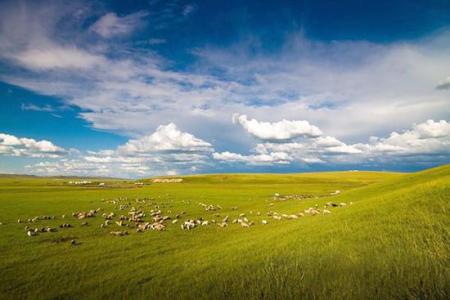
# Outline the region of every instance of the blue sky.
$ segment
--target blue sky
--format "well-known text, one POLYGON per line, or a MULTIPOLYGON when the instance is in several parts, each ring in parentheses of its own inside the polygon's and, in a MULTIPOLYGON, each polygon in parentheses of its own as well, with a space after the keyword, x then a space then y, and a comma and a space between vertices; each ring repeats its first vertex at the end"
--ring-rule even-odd
POLYGON ((43 175, 67 175, 141 177, 163 174, 180 174, 222 172, 292 172, 359 169, 414 171, 450 162, 450 3, 442 1, 153 1, 1 1, 0 9, 0 173, 25 173, 43 175))

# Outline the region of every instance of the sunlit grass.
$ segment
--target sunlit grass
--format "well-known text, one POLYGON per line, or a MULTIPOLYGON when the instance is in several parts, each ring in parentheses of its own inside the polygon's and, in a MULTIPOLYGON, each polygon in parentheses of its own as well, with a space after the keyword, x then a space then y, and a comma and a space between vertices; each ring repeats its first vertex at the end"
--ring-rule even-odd
POLYGON ((379 299, 397 298, 408 299, 444 299, 448 297, 450 284, 449 251, 450 166, 445 166, 414 174, 404 174, 373 172, 339 172, 291 175, 215 175, 186 177, 182 183, 153 184, 139 188, 127 181, 109 181, 106 188, 69 186, 66 179, 0 178, 0 237, 0 298, 22 299, 57 298, 78 298, 105 299, 117 298, 168 299, 379 299), (228 214, 231 220, 244 212, 256 225, 246 229, 234 224, 224 229, 213 225, 183 232, 177 224, 170 224, 166 231, 137 233, 130 229, 130 235, 125 237, 110 236, 109 232, 119 227, 100 228, 103 217, 88 218, 89 227, 80 227, 81 221, 71 217, 72 212, 100 208, 122 214, 115 205, 101 200, 127 196, 131 204, 136 206, 135 197, 152 197, 166 214, 174 216, 177 212, 186 211, 185 218, 221 219, 228 214), (331 215, 307 216, 294 220, 276 221, 266 215, 269 210, 284 213, 297 213, 317 204, 321 207, 328 201, 348 203, 346 207, 333 208, 331 215), (18 224, 17 219, 27 219, 38 215, 56 215, 56 220, 34 223, 29 226, 57 225, 68 222, 76 227, 31 237, 26 236, 23 224, 18 224), (301 200, 273 201, 273 193, 307 195, 312 198, 301 200), (206 212, 198 202, 222 205, 221 212, 206 212), (335 189, 343 192, 337 196, 329 196, 335 189), (71 247, 71 239, 75 239, 81 244, 71 247), (269 220, 269 225, 261 225, 261 219, 269 220))

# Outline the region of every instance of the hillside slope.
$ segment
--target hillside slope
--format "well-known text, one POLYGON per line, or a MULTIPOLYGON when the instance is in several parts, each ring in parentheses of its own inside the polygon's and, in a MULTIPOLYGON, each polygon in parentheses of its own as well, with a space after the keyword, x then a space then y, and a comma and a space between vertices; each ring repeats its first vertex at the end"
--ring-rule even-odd
POLYGON ((413 298, 444 299, 449 297, 450 221, 450 165, 413 174, 354 173, 342 172, 319 174, 305 174, 278 180, 272 175, 258 175, 257 180, 240 175, 216 175, 177 184, 156 184, 140 189, 65 189, 60 187, 37 194, 28 189, 0 192, 0 219, 7 222, 0 229, 0 251, 3 257, 0 261, 0 293, 3 298, 80 298, 103 299, 119 298, 206 299, 383 299, 413 298), (40 214, 70 215, 72 211, 101 207, 106 211, 121 213, 115 206, 100 200, 123 197, 152 197, 167 213, 184 210, 188 217, 216 218, 217 212, 206 212, 197 202, 221 204, 220 219, 227 215, 232 219, 242 212, 256 222, 250 229, 231 224, 226 229, 213 226, 200 227, 190 231, 182 231, 177 224, 171 225, 163 232, 133 233, 126 237, 111 237, 108 229, 100 229, 101 218, 92 218, 88 227, 79 227, 79 221, 71 219, 64 221, 74 223, 76 228, 55 233, 55 237, 41 235, 31 239, 23 235, 23 224, 12 224, 16 218, 40 214), (320 207, 330 201, 347 203, 345 207, 332 208, 330 215, 307 216, 294 220, 276 221, 266 215, 270 211, 289 214, 300 212, 316 204, 320 207), (273 193, 287 194, 305 194, 311 197, 299 200, 273 201, 273 193), (66 242, 67 238, 80 240, 82 244, 73 248, 66 242), (330 196, 330 191, 343 190, 339 196, 330 196), (269 225, 261 225, 261 219, 269 220, 269 225), (255 211, 261 211, 262 216, 256 216, 255 211), (238 210, 232 210, 231 206, 239 206, 238 210))

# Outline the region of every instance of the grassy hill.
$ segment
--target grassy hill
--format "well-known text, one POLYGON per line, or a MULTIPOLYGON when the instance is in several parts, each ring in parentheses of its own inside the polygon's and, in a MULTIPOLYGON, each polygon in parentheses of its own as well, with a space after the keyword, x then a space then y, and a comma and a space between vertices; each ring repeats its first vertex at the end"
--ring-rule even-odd
POLYGON ((36 178, 0 178, 0 273, 0 298, 11 299, 75 298, 106 299, 116 298, 169 299, 407 299, 448 299, 450 291, 450 217, 450 165, 412 174, 373 172, 342 172, 278 175, 237 175, 233 174, 192 176, 184 177, 183 183, 161 183, 140 187, 126 181, 110 181, 107 187, 74 187, 61 180, 36 178), (130 234, 122 237, 112 236, 109 231, 124 229, 114 224, 106 228, 99 228, 104 219, 100 214, 93 218, 79 220, 71 216, 72 212, 100 208, 107 213, 126 214, 131 206, 140 207, 147 213, 156 206, 172 218, 183 211, 182 219, 197 218, 221 220, 228 215, 231 221, 243 213, 256 224, 246 229, 231 223, 225 229, 212 224, 184 232, 178 224, 167 223, 166 231, 146 231, 140 234, 127 227, 130 234), (316 205, 320 208, 329 201, 348 205, 330 208, 331 214, 301 217, 293 220, 275 220, 266 213, 294 214, 316 205), (28 238, 23 226, 57 225, 69 222, 73 227, 28 238), (43 220, 36 223, 17 223, 17 219, 25 220, 40 215, 55 215, 55 220, 43 220), (217 211, 207 211, 199 203, 219 205, 223 208, 217 211), (127 210, 119 210, 120 205, 129 205, 127 210), (286 200, 279 200, 288 195, 297 196, 286 200), (89 225, 81 228, 82 221, 88 221, 89 225), (70 245, 73 238, 79 245, 70 245), (136 199, 149 198, 145 203, 136 199), (342 192, 337 195, 330 195, 337 190, 342 192), (281 195, 274 200, 274 193, 281 195), (260 224, 267 219, 268 225, 260 224))

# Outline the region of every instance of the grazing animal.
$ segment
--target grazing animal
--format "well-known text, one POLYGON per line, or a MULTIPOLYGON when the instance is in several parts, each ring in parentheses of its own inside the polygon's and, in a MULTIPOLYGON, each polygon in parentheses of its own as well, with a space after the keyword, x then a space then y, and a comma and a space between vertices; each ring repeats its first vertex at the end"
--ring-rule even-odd
POLYGON ((260 222, 264 225, 267 225, 268 224, 267 220, 263 220, 260 222))
POLYGON ((31 236, 36 236, 37 234, 38 233, 33 230, 28 230, 27 233, 28 236, 33 237, 31 236))
POLYGON ((126 231, 113 231, 109 233, 115 236, 124 236, 128 235, 128 232, 126 231))
POLYGON ((245 222, 241 222, 240 225, 245 228, 247 228, 251 226, 249 224, 245 222))

